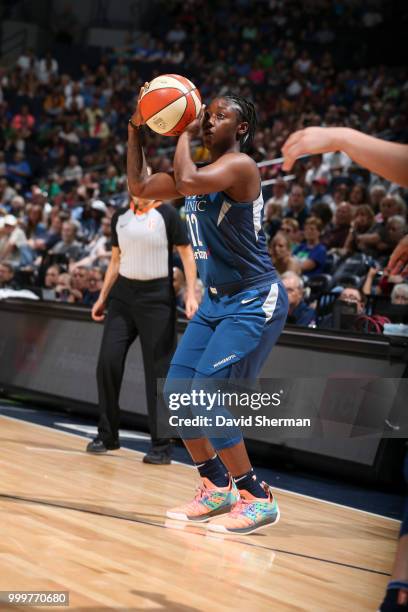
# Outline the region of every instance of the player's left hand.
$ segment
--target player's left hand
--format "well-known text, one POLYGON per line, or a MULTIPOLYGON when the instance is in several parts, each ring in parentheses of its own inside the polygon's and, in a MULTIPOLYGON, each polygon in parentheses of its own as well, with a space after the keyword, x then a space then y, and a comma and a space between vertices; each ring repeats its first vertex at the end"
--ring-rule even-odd
POLYGON ((192 318, 198 309, 199 305, 194 293, 186 292, 185 297, 185 310, 187 318, 190 319, 192 318))
POLYGON ((197 118, 187 125, 185 131, 193 137, 197 137, 200 135, 206 106, 203 104, 197 117, 197 118))

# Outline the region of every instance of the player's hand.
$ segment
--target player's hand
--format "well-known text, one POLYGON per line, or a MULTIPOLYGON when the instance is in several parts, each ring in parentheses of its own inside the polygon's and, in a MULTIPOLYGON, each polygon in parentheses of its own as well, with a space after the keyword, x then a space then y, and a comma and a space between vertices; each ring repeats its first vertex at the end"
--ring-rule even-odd
POLYGON ((91 315, 93 320, 99 322, 103 320, 104 320, 105 316, 104 312, 105 308, 105 303, 102 299, 98 299, 93 306, 91 315))
POLYGON ((291 134, 282 147, 283 156, 284 156, 283 170, 290 171, 297 158, 303 155, 324 153, 338 150, 338 139, 341 128, 309 127, 295 132, 291 134))
POLYGON ((193 137, 195 137, 199 136, 201 132, 204 115, 206 107, 207 106, 203 104, 197 117, 197 118, 187 125, 187 126, 184 131, 188 133, 193 137))
MULTIPOLYGON (((134 112, 131 117, 131 120, 134 125, 139 126, 146 124, 141 114, 139 106, 140 104, 141 97, 143 96, 145 89, 149 86, 149 82, 145 82, 145 84, 141 87, 139 92, 135 111, 134 112)), ((130 126, 129 127, 130 129, 134 129, 130 126)))
POLYGON ((185 297, 185 310, 187 318, 190 319, 192 318, 198 309, 199 305, 197 300, 194 294, 194 292, 186 292, 185 297))

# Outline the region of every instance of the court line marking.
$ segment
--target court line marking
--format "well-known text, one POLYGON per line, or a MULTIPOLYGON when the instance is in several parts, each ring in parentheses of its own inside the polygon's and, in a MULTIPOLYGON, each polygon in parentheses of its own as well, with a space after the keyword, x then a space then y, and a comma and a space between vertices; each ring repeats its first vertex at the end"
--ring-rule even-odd
MULTIPOLYGON (((274 486, 273 489, 292 495, 316 501, 333 506, 345 509, 390 521, 400 524, 402 520, 396 519, 360 509, 315 497, 274 486)), ((51 429, 65 435, 78 437, 84 440, 90 440, 86 436, 54 428, 50 426, 31 422, 1 414, 0 417, 20 422, 23 421, 24 423, 39 427, 51 429)), ((181 465, 192 469, 196 469, 195 466, 178 461, 172 459, 172 464, 181 465)), ((126 447, 122 447, 120 449, 133 453, 144 455, 143 451, 132 449, 126 447)), ((109 454, 103 453, 102 455, 109 456, 109 454)))
MULTIPOLYGON (((153 527, 158 527, 162 529, 168 529, 165 524, 157 523, 137 518, 132 518, 114 514, 100 512, 81 507, 70 506, 65 504, 47 501, 0 493, 0 498, 9 501, 17 501, 55 508, 63 509, 80 512, 97 516, 105 517, 153 527)), ((347 568, 388 577, 392 574, 382 571, 332 560, 290 551, 284 549, 272 548, 249 541, 244 541, 230 538, 227 533, 226 541, 230 543, 239 544, 264 550, 271 552, 284 554, 305 559, 347 568)), ((189 535, 197 535, 201 537, 208 537, 208 531, 198 531, 193 534, 189 533, 189 535)))

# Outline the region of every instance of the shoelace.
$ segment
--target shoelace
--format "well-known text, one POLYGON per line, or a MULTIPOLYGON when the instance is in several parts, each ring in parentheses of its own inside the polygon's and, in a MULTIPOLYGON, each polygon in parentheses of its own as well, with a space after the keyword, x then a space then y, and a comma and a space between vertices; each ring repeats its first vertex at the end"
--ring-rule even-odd
POLYGON ((245 505, 249 505, 254 502, 252 501, 254 500, 246 500, 241 497, 240 497, 230 513, 232 515, 236 515, 240 514, 243 509, 245 505))
POLYGON ((206 493, 207 489, 204 484, 205 483, 202 483, 196 487, 196 493, 194 498, 190 504, 187 504, 191 507, 194 507, 199 504, 201 500, 202 500, 206 493))

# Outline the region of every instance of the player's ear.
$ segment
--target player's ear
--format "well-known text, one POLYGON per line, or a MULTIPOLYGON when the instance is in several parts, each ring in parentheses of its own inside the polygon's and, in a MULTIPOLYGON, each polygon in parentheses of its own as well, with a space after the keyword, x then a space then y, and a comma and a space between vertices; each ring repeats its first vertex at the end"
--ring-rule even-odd
POLYGON ((241 122, 240 122, 237 129, 237 133, 238 139, 241 139, 244 135, 248 133, 249 129, 249 123, 245 121, 241 122))

